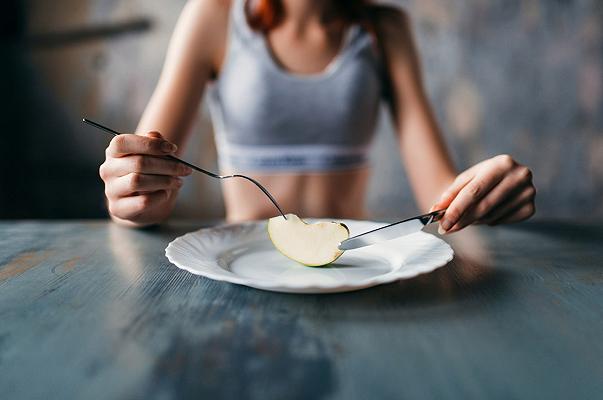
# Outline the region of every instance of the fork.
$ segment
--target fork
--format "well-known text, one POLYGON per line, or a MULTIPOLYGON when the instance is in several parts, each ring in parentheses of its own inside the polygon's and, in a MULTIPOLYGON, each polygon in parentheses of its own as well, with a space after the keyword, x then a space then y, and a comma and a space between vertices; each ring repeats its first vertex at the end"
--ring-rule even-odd
MULTIPOLYGON (((263 192, 277 209, 282 217, 286 220, 287 218, 278 204, 276 200, 265 187, 256 180, 248 176, 240 174, 224 175, 220 175, 206 170, 172 155, 168 155, 164 157, 180 163, 181 163, 197 171, 209 176, 218 179, 241 178, 251 182, 263 192)), ((113 136, 121 135, 122 133, 116 131, 84 117, 82 121, 87 124, 92 126, 113 136)))

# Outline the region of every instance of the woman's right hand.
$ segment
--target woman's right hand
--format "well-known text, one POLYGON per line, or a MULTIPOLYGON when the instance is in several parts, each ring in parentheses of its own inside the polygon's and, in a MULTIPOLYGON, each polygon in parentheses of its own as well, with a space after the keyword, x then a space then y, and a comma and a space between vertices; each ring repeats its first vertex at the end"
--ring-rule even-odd
POLYGON ((173 160, 166 159, 165 155, 173 155, 177 149, 175 145, 166 140, 157 132, 151 132, 144 135, 130 134, 124 134, 114 137, 106 150, 106 158, 99 170, 100 177, 104 181, 109 213, 114 220, 131 225, 140 226, 155 224, 167 218, 171 211, 177 193, 182 184, 181 177, 191 174, 192 169, 173 160))

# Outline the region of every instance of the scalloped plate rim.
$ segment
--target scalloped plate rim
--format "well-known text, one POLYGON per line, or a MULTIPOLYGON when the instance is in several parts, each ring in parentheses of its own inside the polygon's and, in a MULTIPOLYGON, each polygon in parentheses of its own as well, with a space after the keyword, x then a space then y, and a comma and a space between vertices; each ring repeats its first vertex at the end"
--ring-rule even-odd
MULTIPOLYGON (((290 282, 284 282, 265 280, 256 280, 239 276, 223 268, 220 270, 231 274, 216 273, 207 269, 215 266, 202 265, 203 271, 197 267, 190 267, 176 259, 178 255, 178 247, 182 247, 182 242, 203 232, 213 232, 224 230, 231 231, 235 229, 249 228, 258 230, 266 224, 265 220, 228 224, 222 224, 211 227, 207 227, 192 231, 180 236, 169 242, 165 250, 165 254, 168 260, 177 267, 192 274, 202 276, 217 281, 247 286, 262 290, 289 293, 312 294, 346 292, 364 289, 405 279, 410 279, 431 272, 448 264, 454 258, 454 252, 450 245, 436 236, 426 232, 421 231, 414 234, 438 244, 442 253, 442 258, 430 264, 401 272, 399 268, 383 274, 367 278, 351 284, 342 283, 306 284, 296 285, 290 282)), ((386 223, 363 220, 352 220, 348 219, 337 221, 349 225, 364 224, 373 229, 377 227, 388 225, 386 223)), ((197 259, 202 263, 217 263, 217 258, 211 255, 204 259, 197 259)), ((327 218, 308 218, 304 220, 310 223, 333 220, 327 218)), ((375 246, 382 246, 392 251, 397 250, 387 242, 375 246)), ((241 246, 242 242, 237 242, 229 247, 241 246)), ((261 241, 262 237, 258 237, 256 241, 261 241)))

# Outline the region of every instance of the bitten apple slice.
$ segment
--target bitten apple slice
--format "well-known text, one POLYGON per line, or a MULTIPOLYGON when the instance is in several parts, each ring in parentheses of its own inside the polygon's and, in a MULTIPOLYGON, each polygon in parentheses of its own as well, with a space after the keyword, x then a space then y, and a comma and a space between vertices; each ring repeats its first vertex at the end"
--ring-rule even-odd
POLYGON ((281 215, 268 220, 268 234, 275 247, 284 255, 291 259, 307 266, 317 267, 332 263, 344 252, 338 249, 339 243, 349 237, 349 230, 345 224, 334 222, 322 222, 311 224, 306 223, 294 214, 287 214, 286 221, 281 215))

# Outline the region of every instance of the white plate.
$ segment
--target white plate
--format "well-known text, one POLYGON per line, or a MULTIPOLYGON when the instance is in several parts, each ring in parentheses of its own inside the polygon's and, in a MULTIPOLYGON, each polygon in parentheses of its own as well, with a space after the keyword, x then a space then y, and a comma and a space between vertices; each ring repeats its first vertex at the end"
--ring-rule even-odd
MULTIPOLYGON (((298 293, 331 293, 357 290, 412 277, 432 271, 447 264, 453 257, 453 250, 448 244, 431 234, 420 232, 380 244, 347 251, 335 262, 326 267, 306 267, 291 260, 279 253, 268 238, 265 221, 219 226, 195 231, 177 238, 168 245, 165 252, 169 261, 182 269, 208 278, 272 291, 298 293)), ((345 220, 352 236, 385 225, 377 222, 345 220)), ((307 222, 321 221, 315 219, 307 222)))

